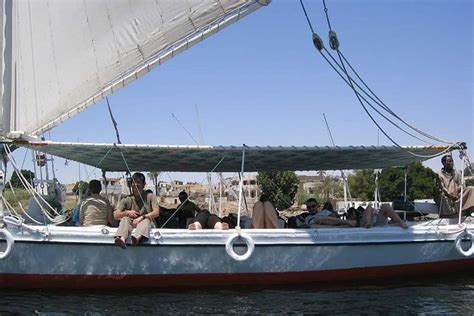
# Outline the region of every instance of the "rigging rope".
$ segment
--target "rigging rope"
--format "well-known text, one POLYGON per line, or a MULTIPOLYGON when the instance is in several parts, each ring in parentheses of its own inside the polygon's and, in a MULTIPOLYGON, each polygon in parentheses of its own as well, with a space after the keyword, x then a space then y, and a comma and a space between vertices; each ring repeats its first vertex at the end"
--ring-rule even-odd
MULTIPOLYGON (((19 170, 15 162, 15 160, 8 146, 4 145, 4 149, 8 154, 11 160, 10 160, 15 171, 20 181, 27 191, 28 191, 38 204, 40 206, 43 204, 37 199, 39 198, 51 211, 57 215, 60 215, 40 194, 36 192, 33 186, 24 177, 19 170)), ((44 212, 43 208, 42 211, 43 215, 47 217, 51 222, 54 222, 54 218, 49 216, 48 212, 44 212)))
MULTIPOLYGON (((454 142, 448 142, 432 136, 422 131, 411 125, 406 122, 396 114, 388 107, 387 107, 373 92, 374 96, 371 95, 360 86, 351 76, 347 74, 355 85, 369 98, 378 105, 384 110, 399 120, 413 130, 414 130, 425 137, 443 143, 447 144, 451 144, 454 142), (375 99, 376 97, 380 102, 375 99)), ((400 127, 387 117, 382 115, 368 100, 359 93, 362 99, 372 108, 376 111, 382 116, 389 122, 396 127, 405 133, 425 143, 433 144, 414 135, 400 127)), ((350 88, 350 84, 334 66, 330 61, 326 60, 328 63, 333 69, 350 88)), ((329 56, 342 72, 344 70, 342 67, 335 59, 329 51, 326 51, 329 56)), ((356 75, 362 82, 362 79, 356 74, 356 75)), ((344 57, 341 51, 341 55, 344 59, 344 57)), ((347 65, 351 68, 350 64, 347 65)), ((326 56, 322 56, 326 59, 326 56)), ((364 86, 366 84, 363 82, 364 86)), ((352 71, 355 72, 355 70, 352 71)))
MULTIPOLYGON (((161 229, 166 226, 166 225, 174 216, 184 205, 185 202, 189 200, 189 194, 187 198, 184 202, 183 201, 180 205, 169 217, 159 228, 160 229, 161 229)), ((222 162, 225 158, 226 157, 222 157, 220 161, 215 165, 211 171, 207 172, 207 174, 210 173, 214 172, 217 168, 222 162)), ((206 180, 207 182, 207 176, 206 174, 206 179, 201 181, 201 186, 206 180)), ((171 181, 173 181, 169 175, 171 181)))
MULTIPOLYGON (((312 34, 313 43, 325 60, 333 69, 349 86, 353 91, 363 109, 372 121, 393 144, 399 148, 402 148, 379 124, 368 110, 363 101, 387 121, 403 132, 417 139, 426 143, 432 144, 405 130, 382 113, 364 97, 360 93, 355 86, 363 93, 369 97, 373 101, 384 110, 410 128, 426 138, 447 144, 451 144, 450 148, 456 145, 456 143, 444 141, 418 129, 415 127, 409 124, 396 114, 371 90, 339 50, 339 41, 336 34, 332 29, 325 0, 323 0, 324 9, 329 30, 330 47, 338 53, 339 63, 325 47, 317 33, 316 35, 302 0, 300 0, 300 3, 312 34), (347 63, 350 69, 368 90, 372 93, 373 97, 351 77, 344 64, 347 63), (324 52, 328 54, 334 62, 345 75, 347 79, 342 75, 324 54, 324 52)), ((407 151, 411 154, 420 157, 426 158, 431 156, 420 155, 407 151)), ((440 154, 439 153, 432 156, 434 157, 440 154)))
MULTIPOLYGON (((356 71, 345 57, 343 53, 341 52, 341 56, 353 72, 361 82, 372 94, 380 103, 378 103, 375 99, 374 102, 375 102, 380 106, 384 108, 388 112, 403 123, 408 127, 416 131, 422 135, 435 141, 442 143, 448 144, 452 144, 454 142, 440 139, 421 130, 410 124, 397 115, 396 113, 391 110, 391 108, 386 105, 371 89, 359 75, 357 71, 356 71)), ((362 89, 366 94, 365 90, 362 89)))
POLYGON ((199 145, 199 144, 196 140, 192 135, 184 126, 174 113, 172 113, 172 117, 176 120, 185 131, 188 135, 194 142, 198 147, 199 145))

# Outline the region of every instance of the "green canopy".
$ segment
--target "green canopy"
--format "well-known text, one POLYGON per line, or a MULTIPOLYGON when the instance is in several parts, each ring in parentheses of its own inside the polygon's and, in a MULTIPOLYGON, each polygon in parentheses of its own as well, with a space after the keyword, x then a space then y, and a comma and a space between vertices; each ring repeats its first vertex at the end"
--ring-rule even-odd
POLYGON ((245 148, 245 163, 244 170, 248 172, 285 170, 284 171, 338 170, 359 169, 377 169, 392 166, 403 166, 415 162, 426 160, 442 154, 447 150, 447 146, 412 147, 378 146, 318 147, 294 147, 202 146, 154 145, 108 144, 69 143, 49 142, 45 141, 24 143, 19 145, 64 158, 99 168, 105 171, 167 171, 190 172, 234 172, 241 171, 242 153, 245 148))

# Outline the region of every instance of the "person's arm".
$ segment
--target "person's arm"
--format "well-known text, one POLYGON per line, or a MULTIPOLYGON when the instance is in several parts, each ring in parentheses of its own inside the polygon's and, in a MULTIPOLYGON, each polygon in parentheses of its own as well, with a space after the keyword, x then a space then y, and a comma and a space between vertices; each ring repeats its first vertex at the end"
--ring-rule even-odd
POLYGON ((85 216, 85 208, 83 207, 84 203, 81 203, 80 207, 79 208, 79 214, 80 212, 79 221, 81 226, 85 225, 84 224, 85 216))
POLYGON ((122 219, 124 217, 129 217, 133 219, 137 218, 140 215, 139 212, 138 212, 134 210, 127 210, 126 200, 127 198, 120 200, 117 210, 116 209, 113 213, 114 218, 118 220, 122 219))
POLYGON ((321 217, 316 219, 315 223, 320 225, 324 225, 337 226, 344 225, 355 226, 355 221, 349 220, 344 220, 337 218, 332 217, 328 217, 324 216, 326 217, 321 217))
POLYGON ((114 215, 114 209, 113 207, 107 199, 108 220, 109 227, 110 226, 114 226, 115 219, 113 213, 114 215))
POLYGON ((142 221, 146 219, 152 220, 154 218, 159 216, 160 215, 160 211, 156 196, 154 194, 150 193, 148 198, 147 196, 147 200, 149 199, 151 200, 146 203, 150 202, 152 211, 148 213, 141 215, 134 219, 133 224, 136 225, 142 221))

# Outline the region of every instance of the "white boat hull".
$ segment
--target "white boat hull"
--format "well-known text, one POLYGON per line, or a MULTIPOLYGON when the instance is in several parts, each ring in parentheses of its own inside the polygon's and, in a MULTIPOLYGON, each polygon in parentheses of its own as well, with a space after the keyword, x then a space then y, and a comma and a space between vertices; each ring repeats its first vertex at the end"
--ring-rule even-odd
MULTIPOLYGON (((328 282, 399 277, 428 272, 444 273, 474 269, 474 255, 465 256, 456 249, 454 242, 463 229, 456 225, 440 225, 438 220, 404 230, 398 227, 364 228, 287 229, 265 230, 242 230, 255 244, 255 250, 246 261, 237 261, 226 253, 225 243, 238 233, 234 230, 225 231, 207 230, 198 231, 178 230, 154 230, 148 243, 121 249, 113 244, 114 228, 92 227, 88 228, 28 226, 28 230, 21 228, 9 229, 15 240, 9 255, 0 261, 0 288, 84 288, 198 286, 260 285, 328 282)), ((246 252, 247 248, 242 245, 235 245, 236 253, 246 252)), ((474 225, 466 225, 468 231, 474 232, 474 225)))

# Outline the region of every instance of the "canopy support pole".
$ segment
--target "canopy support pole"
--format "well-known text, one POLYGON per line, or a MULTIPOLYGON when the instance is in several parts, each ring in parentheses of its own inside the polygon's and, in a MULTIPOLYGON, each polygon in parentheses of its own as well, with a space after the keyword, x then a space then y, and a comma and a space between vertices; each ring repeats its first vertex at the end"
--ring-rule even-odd
POLYGON ((348 189, 347 180, 345 176, 343 171, 341 169, 341 176, 343 180, 343 184, 344 202, 344 206, 343 208, 345 213, 346 213, 349 207, 348 206, 348 189))
POLYGON ((213 198, 212 183, 211 174, 209 173, 207 173, 208 189, 208 205, 210 213, 215 214, 212 209, 213 205, 212 204, 213 198))
POLYGON ((223 217, 224 213, 223 215, 222 206, 222 182, 219 182, 219 217, 223 217))
POLYGON ((245 161, 245 143, 243 146, 242 155, 241 172, 240 170, 241 177, 240 175, 239 190, 238 210, 237 224, 237 228, 241 229, 240 228, 241 208, 242 203, 243 185, 243 176, 245 161))
POLYGON ((105 195, 108 199, 107 181, 106 172, 105 170, 102 170, 102 176, 104 185, 105 195))
POLYGON ((405 168, 404 173, 404 200, 406 203, 407 199, 407 180, 408 170, 409 169, 405 168))
POLYGON ((466 164, 466 154, 463 152, 465 151, 461 151, 462 164, 461 173, 461 187, 459 203, 459 211, 458 224, 461 224, 462 218, 463 196, 464 192, 465 179, 464 176, 464 171, 466 164))
POLYGON ((374 207, 375 209, 379 209, 380 207, 380 202, 379 204, 380 199, 379 192, 379 176, 380 170, 375 170, 375 182, 374 203, 374 207))

